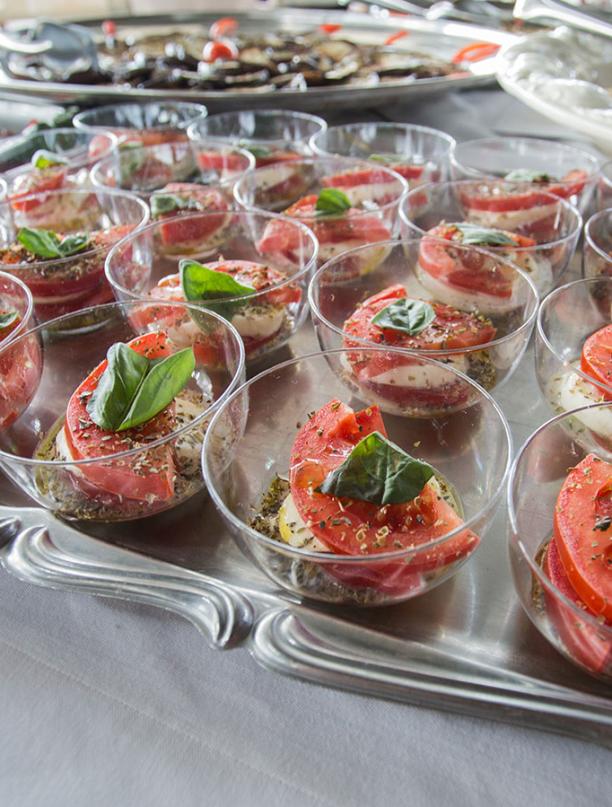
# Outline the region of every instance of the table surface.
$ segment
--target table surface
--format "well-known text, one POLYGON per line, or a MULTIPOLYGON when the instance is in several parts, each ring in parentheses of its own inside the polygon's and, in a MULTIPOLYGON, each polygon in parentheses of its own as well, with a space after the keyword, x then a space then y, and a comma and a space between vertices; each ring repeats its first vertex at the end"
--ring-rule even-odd
MULTIPOLYGON (((161 611, 125 603, 55 592, 26 585, 0 571, 0 804, 10 807, 105 807, 109 805, 273 807, 403 805, 496 806, 522 804, 554 804, 558 807, 608 803, 612 781, 609 752, 597 746, 535 731, 352 695, 280 677, 257 666, 245 650, 212 652, 189 624, 161 611)), ((443 128, 459 139, 490 133, 558 137, 557 128, 499 91, 475 91, 439 97, 417 106, 385 108, 384 117, 443 128)), ((341 120, 377 119, 381 111, 358 110, 341 120)))

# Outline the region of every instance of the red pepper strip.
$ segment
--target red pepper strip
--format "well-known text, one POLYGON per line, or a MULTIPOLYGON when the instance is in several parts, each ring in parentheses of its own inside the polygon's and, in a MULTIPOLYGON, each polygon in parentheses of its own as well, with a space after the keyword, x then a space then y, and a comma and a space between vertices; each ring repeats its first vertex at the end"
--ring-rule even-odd
POLYGON ((342 29, 342 25, 338 24, 334 24, 328 23, 330 24, 321 24, 319 27, 320 30, 325 33, 330 34, 336 33, 342 29))
POLYGON ((467 45, 456 52, 453 56, 451 60, 453 64, 458 64, 462 62, 476 62, 494 55, 499 50, 500 45, 491 43, 479 42, 475 42, 467 45))
POLYGON ((386 46, 390 46, 399 40, 409 35, 410 31, 404 30, 403 31, 399 31, 391 35, 386 39, 384 43, 386 46))

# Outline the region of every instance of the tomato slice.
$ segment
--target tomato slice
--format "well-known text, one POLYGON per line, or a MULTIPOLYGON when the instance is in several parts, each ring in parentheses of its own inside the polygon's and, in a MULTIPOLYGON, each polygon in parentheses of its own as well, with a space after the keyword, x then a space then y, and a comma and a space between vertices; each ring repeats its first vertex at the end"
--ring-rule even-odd
POLYGON ((372 184, 387 184, 396 182, 388 173, 377 168, 365 169, 366 168, 347 171, 339 174, 323 177, 321 182, 324 187, 345 188, 352 188, 372 184))
MULTIPOLYGON (((612 387, 612 324, 604 327, 593 334, 585 341, 581 356, 581 369, 597 382, 600 382, 608 387, 612 387)), ((612 400, 612 393, 598 387, 605 400, 612 400)))
POLYGON ((169 194, 177 196, 182 200, 195 202, 203 213, 207 211, 207 215, 201 216, 194 215, 197 211, 193 209, 188 209, 168 212, 156 218, 164 223, 160 227, 160 236, 162 243, 166 246, 174 246, 200 242, 209 238, 228 223, 228 201, 221 190, 192 183, 170 183, 158 192, 158 194, 169 194), (209 215, 216 211, 222 211, 215 215, 209 215))
POLYGON ((0 354, 0 428, 7 427, 17 420, 33 398, 38 388, 42 371, 42 353, 40 345, 36 336, 32 335, 17 339, 0 354))
MULTIPOLYGON (((600 635, 594 627, 578 619, 568 607, 546 591, 545 595, 548 614, 556 628, 560 637, 569 653, 588 669, 596 673, 601 673, 612 666, 612 644, 600 635)), ((551 539, 543 563, 543 570, 554 586, 566 597, 580 608, 585 609, 584 605, 572 587, 565 571, 555 539, 551 539)))
POLYGON ((577 595, 591 612, 612 622, 612 465, 590 454, 570 471, 559 494, 554 515, 554 534, 561 560, 570 583, 577 595))
MULTIPOLYGON (((283 215, 300 219, 312 229, 320 244, 351 242, 351 246, 373 243, 389 239, 392 235, 385 223, 374 213, 369 215, 356 208, 349 209, 345 215, 326 218, 316 218, 317 195, 311 195, 303 198, 285 210, 283 215)), ((264 254, 279 253, 288 255, 300 247, 302 236, 294 228, 279 220, 274 220, 267 224, 257 249, 264 254)))
POLYGON ((500 193, 497 185, 494 193, 484 184, 480 190, 470 191, 464 191, 460 193, 461 202, 466 208, 483 211, 502 212, 521 210, 528 210, 534 207, 550 205, 551 201, 549 195, 565 198, 580 194, 584 188, 588 177, 587 172, 577 169, 570 172, 560 180, 551 182, 517 182, 515 186, 511 181, 504 187, 504 191, 500 193))
MULTIPOLYGON (((387 288, 365 300, 344 323, 343 330, 348 336, 355 336, 375 343, 417 350, 462 349, 486 344, 495 338, 496 329, 490 321, 472 313, 462 311, 451 306, 427 300, 434 310, 435 320, 418 334, 413 336, 403 331, 381 327, 373 322, 373 318, 382 310, 395 301, 408 297, 406 290, 400 283, 387 288)), ((393 361, 397 361, 398 356, 392 356, 393 361)))
POLYGON ((422 240, 419 249, 419 264, 422 270, 446 285, 471 292, 477 292, 503 299, 511 298, 513 290, 513 273, 509 267, 497 263, 487 256, 478 251, 465 248, 458 250, 451 245, 443 243, 439 236, 433 237, 427 234, 422 240))
MULTIPOLYGON (((156 416, 141 426, 118 433, 103 430, 92 421, 86 407, 89 396, 95 389, 108 363, 105 358, 79 386, 68 402, 64 429, 64 433, 70 453, 75 460, 100 459, 128 449, 147 445, 150 441, 169 435, 175 427, 174 404, 170 405, 156 416)), ((174 482, 175 470, 172 448, 169 444, 148 449, 145 464, 141 455, 103 462, 81 465, 76 473, 77 479, 83 478, 93 489, 131 500, 152 502, 169 500, 174 494, 174 482)), ((153 360, 171 355, 172 351, 166 333, 154 332, 137 337, 128 343, 133 350, 153 360)))
POLYGON ((319 25, 319 30, 324 33, 331 34, 339 32, 342 28, 341 24, 326 23, 319 25))
MULTIPOLYGON (((427 484, 416 499, 405 504, 388 505, 383 508, 369 502, 344 499, 319 493, 315 490, 330 472, 340 465, 358 442, 374 430, 386 434, 379 409, 375 405, 357 413, 338 400, 332 400, 313 415, 298 433, 291 452, 290 469, 291 494, 298 512, 315 536, 337 554, 363 556, 420 546, 441 537, 463 523, 455 511, 427 484)), ((478 536, 466 529, 447 542, 414 555, 409 565, 410 573, 432 570, 444 566, 464 556, 478 545, 478 536)), ((388 568, 397 570, 397 563, 388 563, 388 568)))
POLYGON ((32 194, 39 194, 60 189, 66 184, 67 170, 61 167, 52 167, 42 170, 34 169, 26 175, 22 175, 16 183, 16 191, 8 195, 12 208, 20 212, 28 212, 35 209, 45 202, 46 198, 25 198, 32 194))
POLYGON ((212 152, 202 151, 197 154, 197 161, 199 166, 204 170, 213 170, 221 174, 224 172, 237 172, 246 170, 248 167, 248 162, 246 158, 240 154, 229 152, 226 153, 217 151, 212 152))

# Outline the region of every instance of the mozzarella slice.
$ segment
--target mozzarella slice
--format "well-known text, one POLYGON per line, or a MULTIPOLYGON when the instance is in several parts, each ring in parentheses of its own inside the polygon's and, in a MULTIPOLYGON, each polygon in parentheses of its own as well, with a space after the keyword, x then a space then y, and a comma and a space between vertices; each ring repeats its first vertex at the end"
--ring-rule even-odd
MULTIPOLYGON (((566 412, 584 406, 605 401, 605 399, 600 390, 577 373, 570 371, 558 376, 553 377, 549 385, 549 397, 554 407, 566 412)), ((584 412, 576 413, 575 418, 592 431, 601 436, 608 438, 612 438, 612 408, 602 408, 584 412)))
POLYGON ((243 338, 263 339, 271 336, 280 330, 286 317, 286 308, 269 305, 252 305, 239 310, 232 318, 232 323, 243 338))
POLYGON ((419 280, 422 285, 431 295, 433 299, 462 310, 478 312, 485 315, 492 315, 499 314, 514 310, 520 306, 514 294, 508 298, 502 298, 474 291, 463 291, 447 284, 435 278, 426 271, 417 262, 416 271, 419 280))
POLYGON ((501 211, 479 210, 472 208, 467 208, 469 222, 481 225, 488 228, 507 230, 513 230, 519 227, 527 225, 556 214, 558 207, 557 203, 552 205, 537 206, 527 209, 501 211))
POLYGON ((306 549, 310 551, 325 552, 329 552, 328 548, 316 538, 306 525, 299 513, 290 493, 284 501, 279 510, 278 523, 280 535, 283 541, 293 547, 306 549))
MULTIPOLYGON (((370 381, 377 384, 385 384, 409 388, 430 389, 446 386, 454 381, 450 373, 441 367, 427 364, 414 364, 412 365, 402 365, 371 378, 370 381)), ((468 368, 468 358, 463 354, 450 357, 441 358, 441 362, 453 369, 466 373, 468 368)))

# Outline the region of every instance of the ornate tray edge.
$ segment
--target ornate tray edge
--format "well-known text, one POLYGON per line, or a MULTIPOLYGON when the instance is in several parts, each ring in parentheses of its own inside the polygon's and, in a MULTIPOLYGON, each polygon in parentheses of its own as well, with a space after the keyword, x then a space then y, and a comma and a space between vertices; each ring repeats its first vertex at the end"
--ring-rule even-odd
POLYGON ((612 703, 603 698, 585 694, 582 703, 577 703, 575 691, 509 673, 505 682, 483 670, 476 679, 445 676, 422 665, 419 670, 418 652, 412 660, 396 658, 386 647, 372 645, 367 652, 351 635, 362 630, 303 605, 294 605, 264 593, 232 586, 212 577, 142 556, 86 536, 39 508, 12 509, 0 506, 0 563, 5 570, 23 581, 57 590, 82 592, 147 604, 168 610, 192 622, 213 649, 227 649, 246 643, 254 659, 265 668, 311 682, 373 696, 552 731, 600 743, 612 749, 612 703), (333 640, 341 632, 342 642, 333 640))

